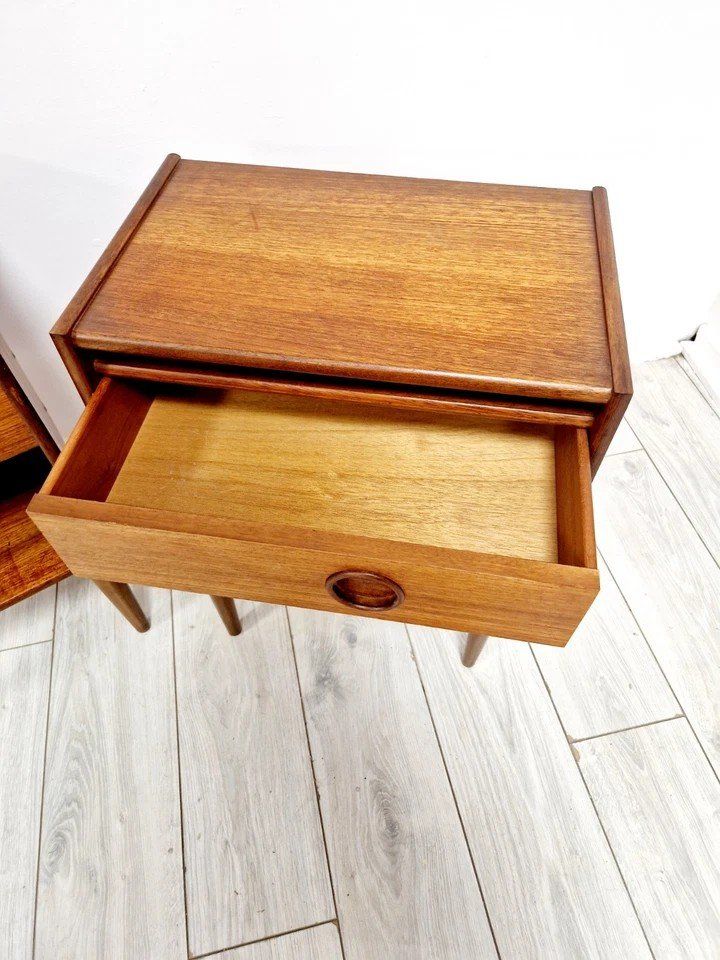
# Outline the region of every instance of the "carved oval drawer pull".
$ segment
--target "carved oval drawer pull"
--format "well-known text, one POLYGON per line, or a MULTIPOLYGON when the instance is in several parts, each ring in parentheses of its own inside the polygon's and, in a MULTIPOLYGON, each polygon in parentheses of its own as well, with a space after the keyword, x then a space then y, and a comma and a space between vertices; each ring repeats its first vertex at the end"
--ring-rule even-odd
POLYGON ((333 574, 327 578, 325 586, 329 593, 342 604, 358 609, 372 611, 383 611, 398 607, 404 600, 404 592, 400 586, 387 577, 372 572, 353 570, 347 570, 333 574))

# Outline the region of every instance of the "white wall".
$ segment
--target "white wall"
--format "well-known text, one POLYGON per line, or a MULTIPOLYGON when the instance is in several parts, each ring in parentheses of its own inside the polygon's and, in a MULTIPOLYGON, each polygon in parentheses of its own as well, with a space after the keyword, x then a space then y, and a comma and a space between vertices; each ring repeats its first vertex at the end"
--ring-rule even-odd
POLYGON ((0 334, 9 342, 63 432, 71 425, 79 405, 46 333, 165 154, 171 150, 195 158, 583 188, 604 183, 609 192, 632 353, 637 360, 674 351, 676 342, 702 322, 720 287, 718 149, 720 4, 716 2, 557 2, 481 2, 377 0, 131 0, 5 0, 0 11, 0 168, 3 180, 0 204, 0 334))

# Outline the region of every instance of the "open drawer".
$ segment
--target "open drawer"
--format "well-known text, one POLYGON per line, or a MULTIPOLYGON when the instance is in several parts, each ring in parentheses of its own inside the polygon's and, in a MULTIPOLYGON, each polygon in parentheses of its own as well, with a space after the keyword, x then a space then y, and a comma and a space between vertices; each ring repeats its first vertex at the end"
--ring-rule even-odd
POLYGON ((373 616, 554 644, 566 643, 598 591, 586 431, 570 427, 521 423, 256 392, 186 388, 105 378, 95 392, 66 447, 28 512, 73 573, 88 578, 144 584, 373 616))

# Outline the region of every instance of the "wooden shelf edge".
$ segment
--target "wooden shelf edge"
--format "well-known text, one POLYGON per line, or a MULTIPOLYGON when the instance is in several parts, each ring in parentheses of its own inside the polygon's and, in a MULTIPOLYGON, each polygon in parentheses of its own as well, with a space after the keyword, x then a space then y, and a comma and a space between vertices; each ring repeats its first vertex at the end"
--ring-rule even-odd
MULTIPOLYGON (((25 586, 16 594, 14 593, 8 594, 4 591, 0 591, 0 612, 20 602, 65 579, 71 575, 70 571, 65 566, 62 572, 49 575, 44 578, 39 578, 30 584, 25 586)), ((48 550, 52 549, 48 544, 48 550)))
POLYGON ((64 563, 45 539, 25 511, 33 494, 29 490, 0 505, 0 557, 1 584, 0 589, 0 611, 69 576, 70 572, 64 563))
POLYGON ((392 408, 425 409, 524 422, 563 424, 587 428, 594 423, 595 412, 592 408, 560 404, 545 404, 511 396, 498 396, 456 391, 438 391, 378 382, 284 374, 278 372, 226 367, 194 367, 177 364, 153 363, 141 359, 120 357, 116 360, 103 358, 94 360, 94 370, 101 376, 212 389, 232 389, 342 400, 392 408))
POLYGON ((6 414, 18 424, 19 422, 27 444, 6 455, 0 453, 0 460, 6 460, 31 449, 37 445, 41 448, 48 461, 54 462, 59 452, 57 445, 37 412, 19 386, 10 368, 4 359, 0 356, 0 392, 8 405, 6 414))
MULTIPOLYGON (((31 450, 39 445, 35 438, 29 437, 26 441, 14 443, 13 445, 0 446, 0 464, 31 450)), ((0 445, 2 442, 2 438, 0 438, 0 445)))

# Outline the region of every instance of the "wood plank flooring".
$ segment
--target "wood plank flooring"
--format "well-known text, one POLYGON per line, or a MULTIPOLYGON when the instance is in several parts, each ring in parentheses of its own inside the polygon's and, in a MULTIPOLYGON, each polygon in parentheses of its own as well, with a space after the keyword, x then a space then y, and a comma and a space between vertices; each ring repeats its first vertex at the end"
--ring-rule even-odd
POLYGON ((604 472, 594 487, 595 507, 606 522, 598 528, 598 544, 683 710, 718 773, 720 773, 720 570, 665 483, 643 451, 620 455, 604 466, 604 472))
POLYGON ((316 777, 325 825, 329 859, 347 960, 449 960, 462 955, 488 959, 496 956, 483 904, 404 627, 399 624, 291 609, 290 613, 316 777))
POLYGON ((635 394, 628 411, 628 420, 651 459, 715 559, 720 563, 720 472, 718 468, 718 452, 720 448, 720 419, 691 382, 674 357, 640 367, 635 377, 635 394))
POLYGON ((57 587, 53 585, 31 596, 16 610, 12 610, 6 615, 0 614, 0 651, 8 649, 52 640, 54 627, 56 592, 57 587))
POLYGON ((24 960, 32 955, 33 922, 42 790, 42 781, 51 653, 51 646, 46 643, 6 651, 0 660, 0 955, 6 960, 24 960))
POLYGON ((174 592, 174 608, 179 732, 182 779, 188 922, 190 952, 194 956, 334 918, 334 909, 286 613, 283 607, 243 604, 240 609, 244 628, 241 636, 229 637, 208 597, 174 592))
POLYGON ((566 648, 555 648, 539 644, 533 645, 534 653, 566 732, 574 741, 675 716, 681 712, 678 704, 631 612, 604 562, 600 558, 601 599, 595 603, 566 648))
POLYGON ((580 764, 656 957, 714 957, 720 952, 720 784, 710 769, 686 720, 682 718, 616 734, 579 745, 580 764))
POLYGON ((337 928, 333 924, 329 923, 313 928, 292 933, 261 942, 214 955, 217 960, 342 960, 342 956, 337 928))
POLYGON ((550 701, 528 645, 491 637, 472 671, 462 667, 460 656, 464 635, 411 626, 410 633, 459 808, 482 887, 501 956, 516 958, 565 957, 650 957, 641 930, 579 772, 550 701))
POLYGON ((620 424, 612 440, 608 451, 608 455, 612 455, 620 453, 629 452, 633 450, 641 449, 642 445, 630 427, 626 419, 623 419, 620 424))
POLYGON ((35 956, 40 960, 89 960, 137 957, 170 960, 186 956, 170 603, 168 592, 141 590, 138 595, 153 623, 148 633, 138 635, 90 583, 74 580, 59 584, 39 869, 35 956))
POLYGON ((70 579, 0 614, 0 958, 6 960, 169 960, 208 956, 225 960, 654 960, 717 958, 720 939, 720 538, 720 420, 673 358, 634 371, 638 394, 593 486, 603 591, 568 648, 561 650, 491 638, 472 671, 459 665, 459 634, 242 602, 243 634, 229 638, 206 597, 140 589, 153 626, 143 636, 132 631, 92 586, 70 579))

